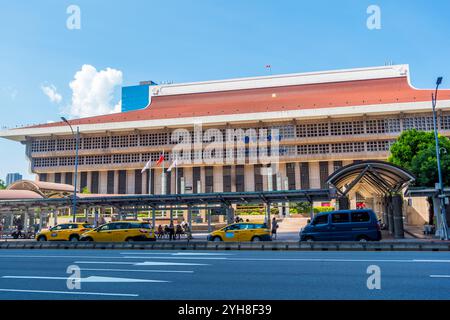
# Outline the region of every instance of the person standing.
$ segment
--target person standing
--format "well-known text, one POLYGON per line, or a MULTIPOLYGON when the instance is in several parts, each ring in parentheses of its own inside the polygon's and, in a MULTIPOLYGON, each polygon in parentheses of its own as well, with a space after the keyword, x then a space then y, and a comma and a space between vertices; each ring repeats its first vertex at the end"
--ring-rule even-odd
POLYGON ((274 217, 272 221, 272 239, 276 240, 277 238, 277 230, 279 226, 277 221, 275 217, 274 217))
POLYGON ((169 230, 169 240, 175 240, 175 228, 173 222, 170 222, 169 228, 168 232, 169 230))

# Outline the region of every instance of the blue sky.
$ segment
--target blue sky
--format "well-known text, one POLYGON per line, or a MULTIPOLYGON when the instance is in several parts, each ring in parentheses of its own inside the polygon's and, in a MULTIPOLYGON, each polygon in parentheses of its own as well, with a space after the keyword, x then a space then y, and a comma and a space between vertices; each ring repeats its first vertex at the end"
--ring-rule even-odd
MULTIPOLYGON (((450 87, 450 18, 450 2, 446 0, 421 1, 383 0, 302 1, 298 0, 239 0, 129 1, 78 0, 14 1, 0 0, 0 127, 54 121, 71 105, 73 92, 69 85, 83 65, 88 64, 99 70, 110 68, 122 71, 122 85, 132 85, 144 80, 184 82, 249 76, 268 75, 265 64, 270 64, 274 74, 384 65, 386 61, 410 64, 413 85, 420 88, 431 88, 437 75, 444 76, 444 87, 450 87), (70 30, 66 27, 67 7, 73 3, 81 8, 81 30, 70 30), (368 5, 378 5, 381 10, 381 30, 369 30, 366 26, 368 5), (54 86, 61 98, 52 103, 42 90, 42 86, 54 86)), ((7 172, 19 172, 30 178, 23 145, 1 139, 0 178, 4 179, 7 172)), ((118 102, 120 95, 119 86, 114 89, 112 103, 118 102)))

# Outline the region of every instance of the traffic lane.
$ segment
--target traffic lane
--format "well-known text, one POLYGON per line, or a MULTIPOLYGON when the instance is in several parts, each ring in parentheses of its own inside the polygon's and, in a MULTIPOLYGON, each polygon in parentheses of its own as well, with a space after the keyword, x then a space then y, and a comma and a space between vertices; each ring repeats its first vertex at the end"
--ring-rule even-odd
MULTIPOLYGON (((448 298, 449 279, 431 279, 430 274, 448 274, 448 262, 412 262, 413 259, 430 260, 449 260, 448 253, 367 252, 233 252, 224 257, 199 257, 196 251, 193 256, 186 256, 190 252, 142 252, 138 255, 136 251, 98 251, 76 250, 52 251, 18 250, 14 252, 8 251, 1 252, 0 257, 15 256, 1 267, 2 273, 17 273, 19 269, 24 274, 35 275, 38 271, 40 275, 68 277, 64 270, 76 259, 85 259, 92 262, 101 262, 94 267, 100 269, 124 267, 108 264, 112 262, 136 261, 134 262, 157 261, 207 262, 210 266, 198 269, 190 276, 178 274, 163 275, 164 280, 170 278, 171 283, 135 283, 126 285, 114 283, 82 283, 83 291, 97 291, 123 293, 131 290, 142 299, 315 299, 407 299, 448 298), (373 291, 366 289, 367 266, 373 264, 380 265, 382 272, 382 291, 373 291), (385 262, 393 259, 404 262, 385 262), (31 255, 36 258, 26 258, 31 255)), ((64 281, 46 281, 40 280, 30 281, 3 279, 0 283, 29 288, 33 287, 50 290, 66 290, 64 281)), ((95 272, 89 271, 88 275, 161 279, 161 275, 153 274, 144 276, 129 272, 95 272)), ((87 297, 82 299, 120 298, 124 297, 87 297)), ((20 294, 8 294, 8 297, 25 298, 20 294)), ((36 295, 27 295, 31 299, 37 299, 36 295)), ((58 296, 62 299, 69 299, 74 297, 58 296)), ((132 266, 141 270, 149 268, 132 266)), ((171 269, 181 268, 172 266, 171 269)))
MULTIPOLYGON (((254 261, 233 259, 215 262, 214 269, 207 268, 202 274, 195 274, 185 286, 180 285, 176 291, 166 291, 170 286, 165 287, 157 293, 160 298, 172 299, 321 299, 450 299, 448 292, 450 282, 443 283, 429 277, 431 273, 449 272, 448 263, 396 262, 389 262, 377 261, 376 264, 381 268, 382 290, 369 290, 366 285, 368 276, 367 267, 376 263, 357 261, 349 261, 343 262, 278 260, 272 257, 273 260, 254 261)), ((379 256, 346 254, 346 259, 374 259, 385 259, 390 257, 379 256)), ((411 258, 437 258, 420 255, 411 258)), ((322 253, 321 257, 330 258, 327 253, 322 253)), ((314 258, 320 258, 314 254, 314 258)))
MULTIPOLYGON (((181 280, 184 275, 194 271, 186 266, 173 265, 174 261, 169 261, 169 266, 145 266, 141 267, 128 264, 129 259, 124 258, 117 250, 108 252, 95 250, 88 251, 82 250, 59 251, 49 250, 13 250, 0 252, 0 289, 29 290, 38 290, 47 292, 0 292, 0 299, 135 299, 137 296, 135 292, 136 283, 81 283, 81 290, 73 290, 68 290, 65 279, 28 279, 6 278, 4 277, 49 277, 66 278, 70 275, 66 273, 67 266, 74 265, 75 260, 86 260, 90 262, 104 262, 104 264, 80 264, 82 278, 94 276, 125 278, 165 281, 176 281, 181 280), (125 271, 117 272, 104 271, 108 269, 120 269, 125 271), (134 294, 134 296, 121 296, 125 294, 134 294), (98 271, 83 269, 101 269, 98 271), (77 291, 84 292, 77 295, 77 291), (91 295, 91 292, 100 294, 91 295), (110 296, 111 293, 119 296, 110 296), (119 264, 108 264, 118 262, 119 264), (135 272, 126 269, 136 270, 135 272), (66 294, 71 291, 73 294, 66 294)), ((152 290, 155 283, 140 283, 143 291, 148 292, 152 290)), ((141 262, 139 258, 136 262, 141 262)))

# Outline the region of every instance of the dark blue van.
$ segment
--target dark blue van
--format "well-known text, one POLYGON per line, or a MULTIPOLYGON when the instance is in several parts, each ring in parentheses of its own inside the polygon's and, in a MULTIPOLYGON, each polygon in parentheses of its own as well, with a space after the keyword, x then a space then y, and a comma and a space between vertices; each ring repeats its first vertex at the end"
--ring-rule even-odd
POLYGON ((321 213, 316 216, 312 222, 311 222, 300 231, 300 241, 377 241, 381 240, 381 235, 380 226, 376 214, 371 210, 363 209, 365 210, 344 210, 321 213))

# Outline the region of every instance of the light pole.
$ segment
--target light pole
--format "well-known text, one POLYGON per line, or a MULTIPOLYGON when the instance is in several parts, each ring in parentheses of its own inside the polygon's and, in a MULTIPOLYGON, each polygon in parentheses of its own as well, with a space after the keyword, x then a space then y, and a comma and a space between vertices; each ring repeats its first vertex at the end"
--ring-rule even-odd
POLYGON ((438 88, 442 82, 443 77, 438 77, 436 83, 436 87, 435 92, 432 96, 433 121, 434 128, 435 142, 437 162, 438 172, 439 186, 438 190, 439 194, 441 214, 441 219, 443 234, 443 240, 449 240, 448 234, 447 221, 446 217, 445 198, 443 182, 442 176, 440 156, 440 151, 438 135, 437 123, 436 108, 438 92, 438 88))
POLYGON ((69 122, 65 117, 61 117, 61 120, 67 124, 69 126, 73 136, 75 136, 76 143, 75 150, 75 167, 74 172, 75 170, 74 177, 74 182, 73 203, 73 209, 72 207, 73 213, 73 222, 76 222, 76 218, 77 202, 76 204, 77 198, 77 185, 78 165, 78 159, 79 139, 80 134, 79 129, 77 126, 77 130, 76 134, 75 134, 73 129, 69 122))

